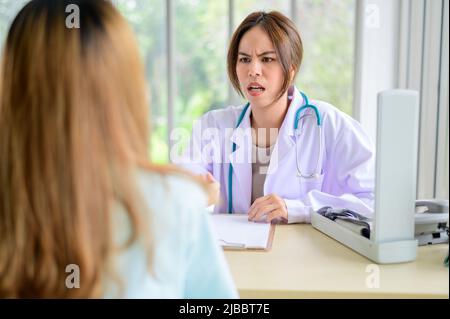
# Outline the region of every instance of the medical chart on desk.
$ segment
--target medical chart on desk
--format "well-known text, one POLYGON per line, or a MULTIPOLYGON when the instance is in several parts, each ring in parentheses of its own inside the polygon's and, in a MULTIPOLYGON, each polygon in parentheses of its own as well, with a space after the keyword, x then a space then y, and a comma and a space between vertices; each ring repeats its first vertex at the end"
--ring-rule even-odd
POLYGON ((266 249, 270 247, 270 237, 273 225, 269 223, 257 222, 248 221, 248 214, 212 214, 211 217, 216 239, 221 247, 235 249, 266 249))

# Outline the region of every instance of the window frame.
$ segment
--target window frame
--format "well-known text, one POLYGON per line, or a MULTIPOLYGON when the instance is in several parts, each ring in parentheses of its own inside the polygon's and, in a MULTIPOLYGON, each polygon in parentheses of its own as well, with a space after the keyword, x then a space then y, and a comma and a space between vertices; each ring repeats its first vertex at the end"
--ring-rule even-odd
POLYGON ((354 116, 366 129, 375 141, 376 135, 376 113, 377 93, 383 90, 397 88, 415 90, 419 92, 420 99, 419 103, 420 107, 417 183, 417 198, 448 198, 449 194, 448 158, 449 140, 448 118, 449 100, 449 72, 448 55, 449 12, 448 1, 412 0, 391 1, 387 0, 362 0, 357 2, 356 19, 355 60, 354 116), (366 27, 371 13, 367 8, 371 6, 378 7, 381 21, 380 29, 374 32, 366 27), (369 55, 378 48, 390 52, 387 64, 384 58, 374 59, 369 55), (393 37, 386 33, 389 27, 393 37), (370 76, 377 73, 376 77, 370 76))

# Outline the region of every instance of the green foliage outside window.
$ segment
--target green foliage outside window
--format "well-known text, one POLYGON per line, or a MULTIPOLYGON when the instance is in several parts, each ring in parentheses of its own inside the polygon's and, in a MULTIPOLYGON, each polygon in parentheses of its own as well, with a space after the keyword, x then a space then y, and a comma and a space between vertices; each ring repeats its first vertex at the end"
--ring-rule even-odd
MULTIPOLYGON (((229 38, 228 30, 229 16, 227 0, 176 0, 174 4, 174 61, 176 90, 170 93, 174 98, 174 126, 190 131, 194 120, 209 110, 227 106, 229 82, 226 72, 226 55, 229 38)), ((297 11, 294 17, 303 39, 305 53, 302 67, 296 82, 299 88, 313 98, 330 102, 348 114, 352 113, 352 103, 355 0, 297 0, 297 11)), ((168 131, 167 126, 168 106, 166 21, 166 0, 115 0, 114 3, 130 23, 137 37, 145 67, 150 95, 152 125, 150 153, 153 161, 163 163, 168 161, 168 131)), ((290 0, 235 0, 234 27, 249 13, 256 10, 278 10, 289 15, 290 9, 290 0)), ((26 1, 20 0, 0 0, 0 37, 2 43, 12 19, 26 1)), ((244 103, 233 95, 233 100, 244 103)))

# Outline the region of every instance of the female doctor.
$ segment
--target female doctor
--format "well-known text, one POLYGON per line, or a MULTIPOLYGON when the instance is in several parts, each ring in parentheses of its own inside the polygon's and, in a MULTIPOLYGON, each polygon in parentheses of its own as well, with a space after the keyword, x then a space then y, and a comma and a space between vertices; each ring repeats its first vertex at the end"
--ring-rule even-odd
POLYGON ((336 208, 346 208, 366 215, 373 213, 374 185, 374 157, 373 144, 358 122, 327 103, 311 99, 292 85, 301 65, 303 53, 302 41, 294 24, 285 16, 278 12, 254 12, 247 16, 232 36, 227 59, 229 77, 233 86, 249 102, 244 105, 207 112, 194 126, 192 138, 180 164, 195 173, 204 175, 210 182, 217 181, 220 185, 220 201, 215 207, 215 213, 247 213, 250 221, 279 221, 291 223, 310 222, 311 212, 325 206, 336 208))

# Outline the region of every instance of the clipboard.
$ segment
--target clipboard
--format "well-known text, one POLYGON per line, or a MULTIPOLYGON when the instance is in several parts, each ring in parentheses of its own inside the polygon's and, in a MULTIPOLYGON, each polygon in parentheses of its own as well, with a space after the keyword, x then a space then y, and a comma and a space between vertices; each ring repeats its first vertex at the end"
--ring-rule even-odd
POLYGON ((271 249, 275 228, 275 224, 248 222, 248 214, 212 214, 211 217, 214 231, 217 242, 224 250, 243 250, 264 251, 268 251, 271 249))

